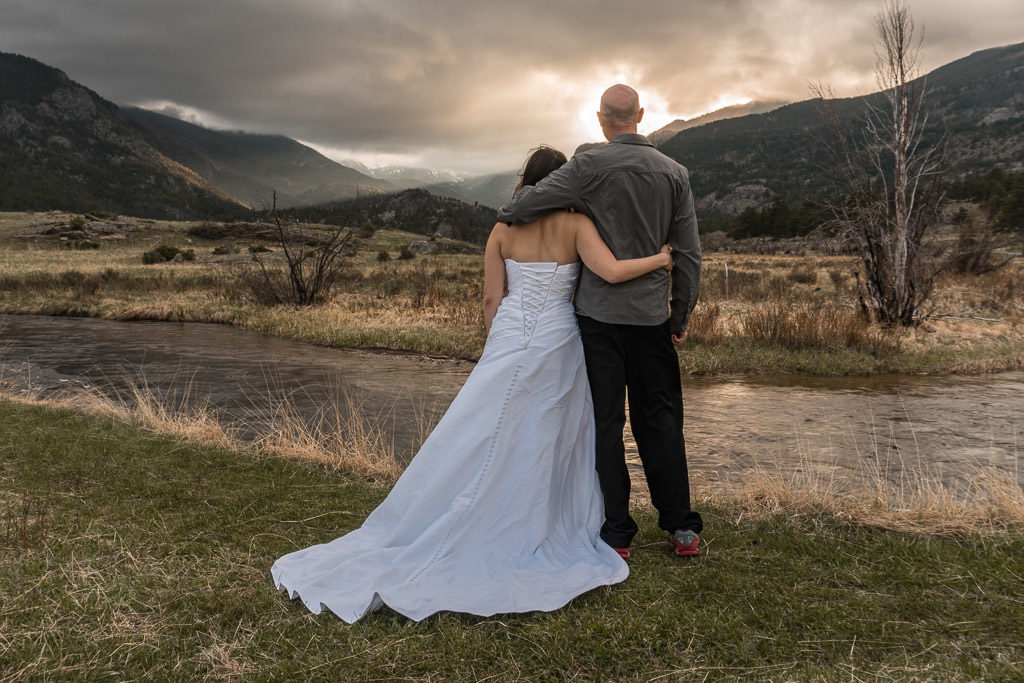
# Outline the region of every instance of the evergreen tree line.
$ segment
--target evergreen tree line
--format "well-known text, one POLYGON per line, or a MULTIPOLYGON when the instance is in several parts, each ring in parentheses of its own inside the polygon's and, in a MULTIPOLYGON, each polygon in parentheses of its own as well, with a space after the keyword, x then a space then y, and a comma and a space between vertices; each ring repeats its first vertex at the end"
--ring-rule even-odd
POLYGON ((810 201, 805 201, 798 206, 791 206, 783 195, 776 195, 771 204, 759 209, 751 207, 743 211, 735 220, 730 233, 735 238, 760 237, 778 238, 804 236, 826 221, 828 217, 822 206, 810 201))
POLYGON ((975 202, 981 206, 997 229, 1024 232, 1024 171, 1016 172, 1008 172, 999 167, 995 167, 983 174, 969 173, 949 185, 947 195, 952 199, 975 202))

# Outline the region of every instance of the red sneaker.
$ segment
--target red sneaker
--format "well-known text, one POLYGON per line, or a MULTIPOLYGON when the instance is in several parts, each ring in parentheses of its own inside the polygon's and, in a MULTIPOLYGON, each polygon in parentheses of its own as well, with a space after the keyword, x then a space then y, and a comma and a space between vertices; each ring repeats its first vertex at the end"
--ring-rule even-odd
POLYGON ((622 559, 627 560, 630 558, 630 552, 628 548, 616 548, 612 548, 619 554, 622 559))
POLYGON ((667 538, 674 548, 676 556, 687 557, 697 556, 699 552, 699 545, 700 539, 698 534, 690 530, 683 530, 679 529, 672 534, 667 538))

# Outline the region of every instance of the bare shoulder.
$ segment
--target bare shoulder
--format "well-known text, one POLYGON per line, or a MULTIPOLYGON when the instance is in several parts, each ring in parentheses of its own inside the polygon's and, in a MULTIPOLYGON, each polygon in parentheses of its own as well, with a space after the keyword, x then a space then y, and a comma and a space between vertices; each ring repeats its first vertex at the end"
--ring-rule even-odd
POLYGON ((504 237, 508 235, 511 228, 508 224, 501 222, 497 222, 492 229, 490 235, 490 239, 502 240, 504 237))

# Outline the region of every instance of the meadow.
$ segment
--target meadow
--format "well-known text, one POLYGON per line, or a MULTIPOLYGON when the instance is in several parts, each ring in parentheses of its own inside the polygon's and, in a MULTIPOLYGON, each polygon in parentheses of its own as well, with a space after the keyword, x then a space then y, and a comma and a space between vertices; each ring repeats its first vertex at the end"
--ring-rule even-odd
MULTIPOLYGON (((408 352, 463 359, 478 358, 485 340, 479 303, 482 278, 482 257, 476 245, 385 229, 358 232, 338 283, 330 299, 319 306, 299 307, 269 304, 252 285, 255 254, 270 264, 281 263, 277 245, 264 238, 233 235, 230 225, 203 230, 201 224, 118 219, 126 229, 110 238, 82 242, 47 238, 44 231, 68 225, 76 217, 52 212, 46 214, 0 213, 0 313, 84 316, 118 320, 161 320, 223 323, 260 333, 324 345, 408 352), (194 259, 144 265, 142 255, 163 244, 193 253, 194 259), (426 241, 436 252, 402 259, 403 250, 414 240, 426 241)), ((913 330, 889 330, 868 322, 857 312, 856 262, 852 257, 822 254, 803 248, 775 254, 731 253, 709 250, 705 254, 701 299, 692 319, 689 337, 679 352, 681 372, 692 375, 800 373, 818 375, 866 375, 884 373, 975 373, 1024 368, 1024 262, 1020 259, 1002 270, 978 276, 945 274, 940 276, 929 317, 913 330)))
POLYGON ((296 678, 355 680, 649 680, 1018 679, 1024 672, 1024 625, 1019 588, 1024 577, 1019 487, 1015 521, 903 530, 884 513, 860 520, 763 491, 742 499, 712 496, 699 501, 707 523, 701 558, 683 561, 673 556, 649 507, 637 506, 640 525, 627 582, 587 593, 556 612, 480 617, 442 612, 417 624, 385 609, 349 626, 328 614, 314 616, 271 586, 269 567, 278 555, 353 530, 386 493, 379 476, 346 469, 344 455, 317 462, 231 444, 215 427, 161 413, 126 414, 97 404, 59 405, 0 399, 0 512, 4 529, 0 551, 0 680, 75 678, 242 680, 296 678))

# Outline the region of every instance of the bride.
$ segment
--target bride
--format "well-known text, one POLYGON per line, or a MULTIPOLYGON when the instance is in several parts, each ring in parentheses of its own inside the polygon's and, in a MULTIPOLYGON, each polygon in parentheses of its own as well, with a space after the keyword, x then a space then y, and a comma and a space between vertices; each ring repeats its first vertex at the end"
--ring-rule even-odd
MULTIPOLYGON (((293 552, 278 559, 270 570, 276 586, 317 614, 325 607, 349 624, 383 604, 415 621, 444 610, 482 615, 556 609, 587 590, 624 581, 629 569, 619 554, 599 538, 603 512, 594 459, 594 419, 581 342, 571 301, 581 258, 588 268, 607 281, 620 282, 672 264, 667 248, 650 257, 616 261, 590 220, 579 213, 555 212, 529 225, 511 227, 499 222, 490 234, 485 253, 484 316, 489 335, 482 356, 456 398, 391 491, 360 528, 333 541, 293 552)), ((546 146, 534 150, 524 167, 519 188, 534 184, 567 161, 563 154, 546 146)))

